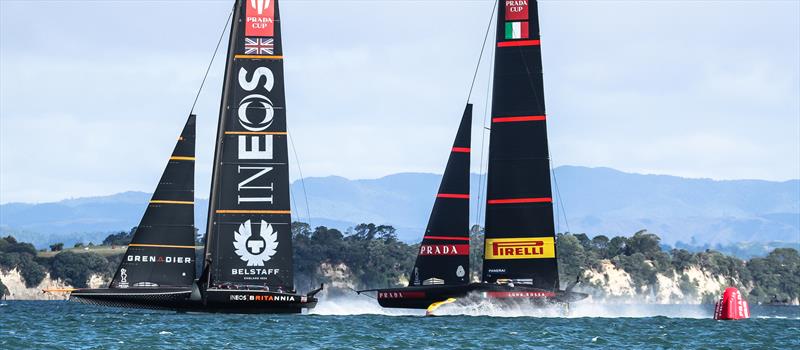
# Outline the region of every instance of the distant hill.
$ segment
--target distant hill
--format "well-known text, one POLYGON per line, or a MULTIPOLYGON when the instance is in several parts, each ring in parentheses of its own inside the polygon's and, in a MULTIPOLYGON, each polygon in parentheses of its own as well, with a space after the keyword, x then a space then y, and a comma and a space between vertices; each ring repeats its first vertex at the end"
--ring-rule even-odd
POLYGON ((672 176, 630 174, 607 168, 592 168, 565 166, 557 169, 557 176, 572 231, 596 234, 615 234, 645 228, 660 235, 668 244, 676 241, 691 242, 693 238, 696 244, 759 241, 800 241, 800 180, 777 182, 757 180, 739 180, 719 181, 708 179, 690 179, 672 176))
MULTIPOLYGON (((132 191, 106 196, 69 199, 57 202, 36 204, 18 203, 11 203, 0 205, 0 233, 4 236, 10 234, 22 241, 33 243, 36 247, 45 247, 51 243, 62 242, 69 247, 78 242, 101 242, 109 233, 122 230, 127 231, 138 223, 152 194, 132 191)), ((195 218, 204 218, 207 214, 207 199, 196 199, 195 218)))
MULTIPOLYGON (((768 241, 800 242, 800 180, 777 182, 754 180, 717 181, 708 179, 688 179, 674 176, 630 174, 607 168, 564 166, 555 170, 564 209, 558 211, 560 231, 566 231, 565 213, 570 232, 583 232, 591 235, 629 235, 643 228, 658 234, 670 245, 680 241, 696 245, 739 242, 768 241)), ((333 176, 304 179, 309 204, 307 208, 302 183, 296 181, 292 187, 294 220, 307 221, 310 211, 312 226, 324 225, 344 230, 360 222, 391 224, 397 227, 401 239, 412 241, 418 239, 426 224, 441 175, 418 173, 400 173, 377 179, 353 180, 333 176)), ((77 241, 101 241, 110 231, 127 230, 137 224, 150 195, 142 192, 126 192, 109 196, 72 199, 52 203, 34 204, 12 203, 0 205, 0 233, 11 233, 40 247, 56 241, 70 245, 77 241)), ((198 198, 196 208, 196 226, 204 232, 208 201, 198 198)), ((483 223, 476 216, 479 176, 472 174, 472 223, 483 223)))

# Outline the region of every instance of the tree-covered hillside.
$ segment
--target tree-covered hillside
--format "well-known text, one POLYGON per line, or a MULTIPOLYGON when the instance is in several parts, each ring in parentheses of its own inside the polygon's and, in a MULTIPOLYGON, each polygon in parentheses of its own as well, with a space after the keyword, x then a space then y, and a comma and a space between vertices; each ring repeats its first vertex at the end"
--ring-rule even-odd
MULTIPOLYGON (((610 238, 602 235, 590 239, 586 234, 558 234, 557 246, 562 284, 588 274, 602 272, 605 265, 610 264, 627 275, 636 292, 643 293, 656 289, 664 278, 678 278, 680 290, 686 295, 697 294, 698 282, 683 273, 690 269, 697 269, 709 275, 720 277, 721 284, 738 286, 752 303, 785 302, 800 300, 800 257, 797 250, 789 248, 775 249, 765 257, 755 258, 746 261, 711 250, 695 253, 682 249, 662 250, 661 238, 646 231, 640 231, 628 237, 620 236, 610 238)), ((296 222, 292 225, 295 265, 295 278, 298 289, 304 290, 320 283, 343 282, 354 288, 377 288, 403 285, 413 265, 419 245, 405 243, 397 239, 395 228, 385 225, 361 224, 344 231, 320 226, 312 229, 308 224, 296 222)), ((115 249, 113 254, 98 254, 89 249, 67 249, 48 256, 37 251, 31 244, 19 242, 11 236, 0 239, 0 270, 7 271, 18 268, 28 288, 37 286, 49 271, 51 278, 61 279, 74 287, 85 287, 88 279, 94 274, 109 279, 119 263, 123 249, 115 249)), ((471 268, 473 280, 478 280, 481 273, 483 249, 482 229, 476 225, 471 231, 471 268)), ((120 244, 130 237, 130 232, 111 234, 106 241, 113 244, 120 244)), ((585 281, 584 285, 591 287, 593 282, 585 281)), ((709 296, 705 301, 710 302, 715 296, 709 296)))
POLYGON ((72 251, 62 251, 51 257, 39 256, 35 248, 29 243, 17 242, 14 237, 0 238, 0 270, 8 271, 17 268, 25 283, 26 287, 33 288, 40 284, 49 272, 51 278, 60 279, 75 287, 85 287, 91 275, 109 276, 115 269, 121 258, 119 254, 106 257, 93 252, 79 253, 72 251))

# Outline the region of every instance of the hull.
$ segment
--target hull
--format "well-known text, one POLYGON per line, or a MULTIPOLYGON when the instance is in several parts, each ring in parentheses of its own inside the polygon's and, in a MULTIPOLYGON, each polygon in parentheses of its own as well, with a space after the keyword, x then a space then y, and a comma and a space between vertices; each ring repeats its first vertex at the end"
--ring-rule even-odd
POLYGON ((238 313, 269 313, 274 314, 301 313, 303 308, 308 309, 315 307, 317 302, 317 298, 301 295, 257 290, 211 289, 206 290, 202 297, 192 298, 192 291, 188 288, 164 288, 138 289, 83 289, 72 292, 70 296, 70 301, 86 304, 114 307, 178 311, 183 312, 238 313))
POLYGON ((377 300, 382 307, 391 308, 426 309, 433 303, 443 301, 449 298, 465 298, 470 291, 470 285, 449 285, 447 286, 416 286, 400 288, 377 289, 377 300))
POLYGON ((417 286, 400 288, 376 289, 379 304, 383 307, 393 308, 426 309, 434 303, 441 302, 451 298, 458 299, 464 299, 478 301, 487 299, 500 306, 506 304, 510 306, 525 303, 540 306, 549 306, 577 301, 586 298, 588 294, 557 290, 553 291, 536 288, 528 285, 515 285, 480 283, 473 283, 466 285, 440 286, 417 286))

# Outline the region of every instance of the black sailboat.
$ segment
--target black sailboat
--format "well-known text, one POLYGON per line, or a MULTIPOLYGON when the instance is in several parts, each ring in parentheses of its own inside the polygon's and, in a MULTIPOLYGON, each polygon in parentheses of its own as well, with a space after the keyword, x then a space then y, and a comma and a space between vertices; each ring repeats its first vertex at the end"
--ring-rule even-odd
MULTIPOLYGON (((457 283, 440 286, 418 286, 411 283, 409 287, 377 290, 379 303, 384 307, 425 308, 453 298, 461 298, 469 295, 506 301, 526 300, 538 304, 563 303, 583 299, 588 295, 570 291, 576 283, 572 283, 564 290, 560 290, 555 240, 548 145, 547 140, 541 51, 539 32, 538 9, 536 1, 498 1, 491 120, 486 207, 483 270, 481 283, 457 283)), ((465 206, 460 212, 434 213, 459 218, 469 214, 465 206)), ((461 169, 463 176, 468 176, 468 169, 461 169)))
POLYGON ((385 307, 412 308, 426 308, 434 302, 441 301, 455 294, 463 294, 470 281, 469 264, 470 242, 469 229, 469 189, 470 141, 472 114, 472 104, 467 104, 460 123, 440 185, 415 264, 409 276, 409 286, 402 288, 378 289, 365 291, 376 291, 379 304, 385 307))
POLYGON ((109 288, 76 290, 71 293, 71 299, 86 303, 116 306, 216 312, 269 313, 296 313, 316 305, 315 295, 321 287, 305 295, 298 294, 294 290, 286 117, 280 18, 277 0, 237 0, 234 5, 216 143, 202 275, 195 281, 195 257, 193 220, 194 132, 195 118, 191 117, 141 223, 109 288))
POLYGON ((116 272, 107 288, 87 289, 79 289, 71 292, 70 300, 85 303, 112 306, 132 306, 151 305, 156 308, 183 302, 189 299, 195 278, 196 265, 195 258, 194 201, 195 149, 196 119, 194 115, 190 115, 176 144, 154 193, 116 272))

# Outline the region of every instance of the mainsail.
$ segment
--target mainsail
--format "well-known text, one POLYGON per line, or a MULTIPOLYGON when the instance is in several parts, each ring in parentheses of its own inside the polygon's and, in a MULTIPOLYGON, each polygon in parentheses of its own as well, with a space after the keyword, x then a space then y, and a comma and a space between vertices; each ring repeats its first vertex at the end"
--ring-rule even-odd
POLYGON ((225 284, 271 286, 293 290, 293 273, 286 118, 280 19, 277 0, 240 0, 235 3, 228 50, 217 137, 210 200, 205 259, 209 273, 206 282, 209 287, 225 284))
POLYGON ((472 105, 467 103, 434 204, 416 262, 409 278, 409 286, 440 284, 465 284, 469 282, 469 188, 470 142, 472 105))
POLYGON ((316 294, 322 290, 321 286, 303 295, 295 294, 293 283, 287 140, 278 0, 237 0, 234 5, 213 166, 208 227, 205 237, 204 268, 200 279, 195 281, 195 254, 193 218, 193 187, 195 140, 195 116, 190 116, 157 189, 109 288, 83 288, 70 291, 70 300, 93 305, 212 312, 253 313, 299 313, 318 304, 316 294))
POLYGON ((483 280, 490 283, 503 279, 532 284, 536 287, 551 290, 559 288, 556 253, 547 137, 537 1, 498 1, 498 7, 492 109, 491 138, 489 157, 485 231, 485 252, 483 270, 483 280))
POLYGON ((142 288, 164 286, 190 286, 195 277, 194 183, 195 151, 195 137, 196 119, 194 115, 190 115, 181 134, 149 204, 134 234, 121 263, 108 288, 142 288))

